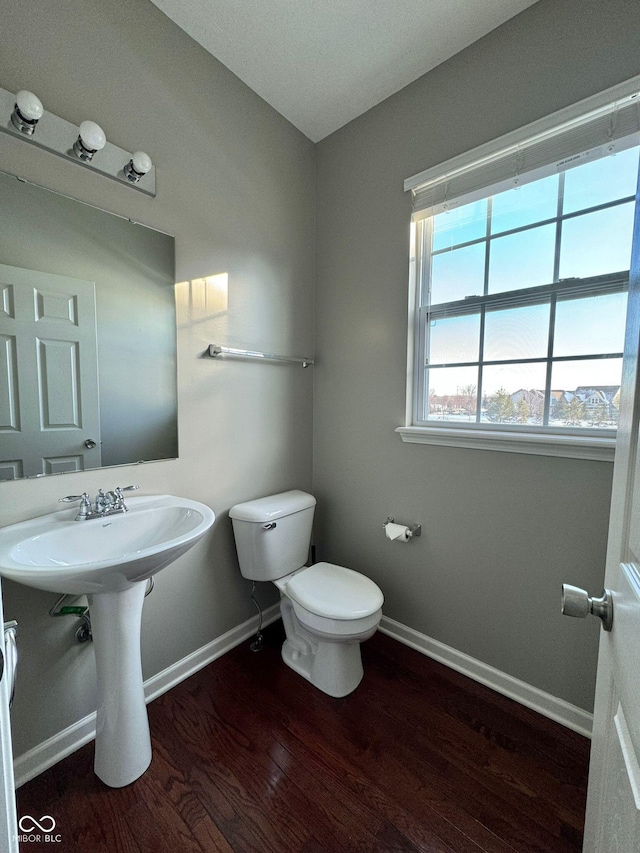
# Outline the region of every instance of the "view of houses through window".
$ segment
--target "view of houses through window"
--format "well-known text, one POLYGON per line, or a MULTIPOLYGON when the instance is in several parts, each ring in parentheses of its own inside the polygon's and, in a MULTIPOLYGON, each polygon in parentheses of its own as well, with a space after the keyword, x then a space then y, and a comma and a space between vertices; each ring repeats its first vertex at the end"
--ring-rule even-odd
MULTIPOLYGON (((616 428, 618 417, 620 389, 619 385, 593 387, 581 386, 571 391, 552 389, 550 393, 550 411, 548 421, 549 425, 606 428, 616 428)), ((482 403, 483 420, 500 423, 541 424, 544 416, 545 396, 544 391, 539 389, 520 389, 511 394, 501 387, 494 395, 485 397, 482 403)), ((430 417, 459 421, 476 421, 477 399, 476 386, 457 388, 455 394, 439 396, 433 393, 430 399, 430 417)))
POLYGON ((638 147, 633 147, 494 195, 420 221, 421 351, 424 355, 424 373, 421 378, 418 422, 480 423, 510 425, 514 428, 612 430, 617 426, 628 281, 638 169, 638 147))

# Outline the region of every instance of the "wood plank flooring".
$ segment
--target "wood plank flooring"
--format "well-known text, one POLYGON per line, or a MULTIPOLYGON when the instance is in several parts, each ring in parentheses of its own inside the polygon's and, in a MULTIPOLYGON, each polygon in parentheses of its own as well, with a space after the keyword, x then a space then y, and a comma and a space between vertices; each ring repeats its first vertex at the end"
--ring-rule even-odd
POLYGON ((21 851, 58 850, 67 853, 246 853, 415 853, 422 850, 431 853, 567 853, 581 850, 589 741, 379 633, 363 646, 365 677, 359 688, 345 699, 333 699, 316 690, 281 662, 281 624, 267 630, 264 650, 253 654, 246 642, 149 705, 154 757, 149 771, 125 789, 108 789, 92 774, 93 744, 88 745, 18 790, 18 815, 53 816, 61 843, 24 843, 21 851))

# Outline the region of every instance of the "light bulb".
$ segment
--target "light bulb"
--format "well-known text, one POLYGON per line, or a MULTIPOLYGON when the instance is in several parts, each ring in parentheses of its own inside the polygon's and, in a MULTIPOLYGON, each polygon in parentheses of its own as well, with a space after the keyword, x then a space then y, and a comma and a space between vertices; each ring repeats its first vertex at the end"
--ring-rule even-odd
POLYGON ((123 171, 125 175, 131 183, 137 183, 146 174, 151 170, 153 164, 149 155, 142 151, 136 151, 133 155, 131 159, 125 166, 123 171))
POLYGON ((33 93, 26 90, 20 90, 16 95, 16 105, 24 118, 33 121, 38 121, 42 116, 44 111, 42 103, 38 97, 33 93))
POLYGON ((106 141, 106 135, 100 126, 96 123, 92 121, 83 121, 79 128, 79 136, 73 146, 73 150, 79 158, 85 161, 90 161, 96 152, 104 148, 106 141))
POLYGON ((28 135, 33 135, 36 126, 44 111, 42 103, 35 94, 26 90, 20 90, 16 95, 14 110, 11 116, 12 123, 17 130, 28 135))
POLYGON ((138 173, 145 174, 151 170, 152 166, 151 158, 144 152, 138 151, 133 154, 132 161, 133 167, 138 173))
POLYGON ((80 138, 84 146, 91 151, 97 151, 103 149, 106 143, 106 137, 104 132, 98 124, 92 121, 83 121, 80 126, 79 131, 80 138))

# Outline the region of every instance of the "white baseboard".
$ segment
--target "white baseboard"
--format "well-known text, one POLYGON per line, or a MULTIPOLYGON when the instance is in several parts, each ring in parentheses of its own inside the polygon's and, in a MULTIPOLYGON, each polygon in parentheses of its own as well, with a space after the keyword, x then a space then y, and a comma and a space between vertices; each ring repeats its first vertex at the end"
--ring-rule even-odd
MULTIPOLYGON (((144 683, 146 702, 150 702, 252 636, 256 630, 256 616, 246 621, 148 679, 144 683)), ((14 771, 16 788, 20 786, 63 759, 95 738, 96 714, 93 712, 60 732, 14 759, 14 771)), ((263 611, 263 627, 268 625, 280 618, 280 607, 277 603, 263 611)))
POLYGON ((379 630, 402 643, 500 693, 586 737, 591 737, 593 715, 584 710, 486 664, 383 615, 379 630))
MULTIPOLYGON (((412 629, 383 615, 379 630, 406 645, 585 736, 590 737, 593 717, 585 711, 412 629)), ((95 738, 95 711, 14 759, 14 770, 16 787, 20 786, 63 759, 95 738)), ((255 616, 150 678, 144 684, 146 701, 150 702, 255 634, 255 616)), ((278 602, 263 612, 263 626, 268 625, 277 620, 281 614, 278 602)))

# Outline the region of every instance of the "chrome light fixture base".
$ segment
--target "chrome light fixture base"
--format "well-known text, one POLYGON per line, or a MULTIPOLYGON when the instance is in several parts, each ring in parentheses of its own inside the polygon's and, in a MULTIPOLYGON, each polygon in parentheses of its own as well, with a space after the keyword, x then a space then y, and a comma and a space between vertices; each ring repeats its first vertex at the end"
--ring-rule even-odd
POLYGON ((33 135, 39 120, 31 120, 24 117, 21 113, 17 105, 15 105, 11 117, 11 121, 14 127, 22 134, 29 135, 29 136, 33 135))
POLYGON ((153 164, 149 155, 141 151, 136 151, 133 155, 130 161, 124 166, 124 173, 127 179, 133 183, 138 183, 151 169, 153 164))
POLYGON ((84 162, 87 163, 91 161, 96 153, 97 149, 90 149, 85 146, 80 136, 76 140, 73 145, 73 150, 77 157, 84 162))

